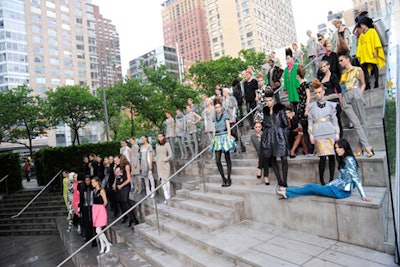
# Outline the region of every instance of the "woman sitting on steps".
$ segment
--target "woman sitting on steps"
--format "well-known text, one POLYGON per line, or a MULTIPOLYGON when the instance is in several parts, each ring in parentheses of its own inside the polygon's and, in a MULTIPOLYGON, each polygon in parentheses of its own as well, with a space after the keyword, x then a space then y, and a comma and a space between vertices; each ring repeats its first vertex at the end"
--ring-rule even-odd
POLYGON ((291 198, 300 196, 317 195, 340 199, 350 197, 353 189, 357 187, 362 200, 368 202, 373 202, 372 198, 367 197, 363 189, 358 173, 358 165, 347 139, 342 139, 335 143, 335 148, 339 171, 337 178, 325 185, 313 184, 308 184, 302 187, 277 187, 276 192, 283 199, 291 198))

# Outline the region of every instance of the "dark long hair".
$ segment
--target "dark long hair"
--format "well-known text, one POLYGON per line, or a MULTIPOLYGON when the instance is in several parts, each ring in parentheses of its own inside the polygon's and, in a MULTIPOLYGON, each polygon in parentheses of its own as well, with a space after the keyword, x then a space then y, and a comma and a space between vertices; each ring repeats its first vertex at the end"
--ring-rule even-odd
MULTIPOLYGON (((354 158, 354 156, 353 152, 349 143, 346 139, 343 138, 341 139, 334 144, 338 146, 338 147, 343 148, 345 151, 343 155, 344 156, 338 156, 336 152, 337 151, 335 151, 338 164, 338 169, 344 168, 345 164, 345 157, 350 156, 354 158)), ((358 167, 358 162, 357 165, 358 167)))

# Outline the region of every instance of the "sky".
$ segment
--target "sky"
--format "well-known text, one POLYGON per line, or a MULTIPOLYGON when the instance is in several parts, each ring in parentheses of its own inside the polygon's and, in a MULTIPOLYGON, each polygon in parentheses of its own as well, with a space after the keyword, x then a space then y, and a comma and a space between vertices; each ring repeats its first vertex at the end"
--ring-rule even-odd
MULTIPOLYGON (((92 0, 92 3, 100 6, 100 13, 106 18, 111 20, 114 25, 116 25, 120 40, 121 57, 123 74, 125 74, 130 61, 158 47, 163 45, 163 39, 161 15, 161 4, 165 0, 92 0)), ((337 0, 333 1, 315 0, 292 0, 293 11, 295 20, 298 42, 305 43, 307 39, 306 32, 309 28, 315 35, 317 32, 317 25, 326 22, 327 15, 330 10, 334 13, 352 8, 352 0, 337 0)))

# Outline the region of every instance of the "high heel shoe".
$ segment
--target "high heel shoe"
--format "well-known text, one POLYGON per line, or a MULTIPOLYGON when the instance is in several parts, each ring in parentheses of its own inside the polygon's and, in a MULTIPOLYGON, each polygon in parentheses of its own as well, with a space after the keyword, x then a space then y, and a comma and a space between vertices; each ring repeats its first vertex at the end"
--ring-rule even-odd
POLYGON ((281 191, 280 192, 280 187, 279 185, 277 186, 276 187, 275 191, 278 196, 280 196, 279 200, 286 199, 287 199, 286 193, 285 193, 281 191))
POLYGON ((260 179, 261 177, 261 170, 259 168, 259 175, 257 172, 257 179, 260 179))
POLYGON ((269 178, 268 177, 264 177, 264 181, 266 186, 269 186, 270 184, 269 178), (266 182, 266 180, 267 180, 267 181, 266 182))
POLYGON ((361 154, 362 156, 364 152, 361 148, 361 150, 354 152, 354 156, 357 157, 361 156, 361 154))
POLYGON ((295 154, 292 155, 292 154, 288 157, 292 158, 296 158, 297 155, 295 154))
POLYGON ((369 153, 367 153, 366 157, 367 155, 367 157, 371 157, 375 155, 373 148, 371 148, 369 153))

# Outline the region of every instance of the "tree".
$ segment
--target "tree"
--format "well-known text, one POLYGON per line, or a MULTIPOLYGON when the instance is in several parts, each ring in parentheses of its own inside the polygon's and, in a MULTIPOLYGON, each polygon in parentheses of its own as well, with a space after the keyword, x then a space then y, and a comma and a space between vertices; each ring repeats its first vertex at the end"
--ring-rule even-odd
POLYGON ((90 88, 73 85, 75 86, 64 86, 56 88, 55 91, 46 91, 47 99, 46 112, 49 124, 54 127, 58 125, 58 123, 62 122, 68 125, 73 130, 74 134, 73 145, 75 145, 76 140, 79 145, 80 143, 78 131, 90 122, 102 119, 102 104, 100 100, 90 93, 90 88))
POLYGON ((25 146, 29 150, 31 158, 33 155, 33 151, 32 140, 41 133, 42 133, 45 122, 43 118, 42 105, 41 100, 37 97, 31 95, 32 90, 25 85, 0 92, 0 142, 7 142, 20 144, 25 146))
POLYGON ((263 52, 256 52, 253 50, 249 49, 245 50, 243 49, 239 51, 239 56, 245 64, 247 69, 248 66, 253 66, 257 71, 261 71, 261 67, 265 64, 265 58, 266 54, 263 52))
POLYGON ((191 66, 189 70, 188 78, 192 80, 195 84, 209 95, 214 95, 215 85, 220 84, 230 86, 232 81, 232 76, 236 76, 240 74, 241 71, 246 69, 247 65, 239 58, 233 58, 229 56, 224 56, 220 58, 215 60, 211 60, 207 62, 199 62, 191 66))

